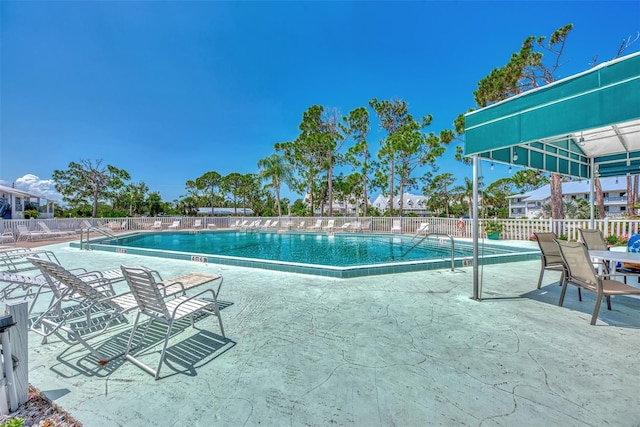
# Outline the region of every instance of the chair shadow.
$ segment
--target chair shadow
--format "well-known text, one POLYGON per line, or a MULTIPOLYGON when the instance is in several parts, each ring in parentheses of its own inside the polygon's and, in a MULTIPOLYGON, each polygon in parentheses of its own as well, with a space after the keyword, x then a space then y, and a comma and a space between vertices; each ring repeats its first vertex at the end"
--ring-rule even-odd
POLYGON ((204 366, 217 358, 235 346, 236 342, 217 334, 207 330, 199 330, 197 333, 167 348, 165 356, 162 374, 160 378, 165 378, 180 374, 191 376, 197 376, 197 368, 204 366), (167 368, 174 372, 167 374, 167 368))
MULTIPOLYGON (((105 359, 111 359, 105 364, 100 364, 100 359, 83 346, 75 344, 67 347, 56 358, 58 363, 50 367, 51 371, 63 378, 72 378, 79 375, 90 377, 105 378, 112 374, 127 361, 122 354, 126 348, 131 332, 131 322, 127 322, 125 329, 116 332, 112 330, 107 337, 100 341, 98 337, 91 340, 92 347, 105 359)), ((165 354, 166 367, 170 357, 177 362, 184 362, 185 369, 176 371, 176 373, 185 372, 194 372, 202 352, 211 351, 216 355, 211 361, 235 345, 233 341, 200 328, 197 324, 202 320, 212 320, 207 318, 212 316, 202 313, 194 317, 194 329, 198 331, 195 335, 185 338, 186 348, 181 341, 171 345, 171 340, 191 328, 191 323, 190 319, 184 319, 174 324, 170 340, 170 344, 165 354), (198 360, 189 358, 185 349, 198 350, 198 360), (219 349, 229 344, 233 344, 219 354, 215 354, 219 349), (205 338, 196 338, 201 335, 205 338)), ((153 322, 148 329, 143 341, 141 341, 146 324, 140 325, 133 339, 134 347, 131 351, 137 358, 148 354, 159 353, 159 349, 165 338, 167 326, 158 322, 153 322)), ((221 311, 234 303, 220 300, 217 305, 221 311)))
MULTIPOLYGON (((595 326, 612 326, 635 329, 640 328, 640 297, 622 296, 611 296, 612 310, 608 310, 604 298, 598 315, 598 322, 595 326)), ((482 302, 518 301, 528 299, 551 305, 558 306, 561 290, 561 286, 556 282, 541 287, 541 289, 533 289, 520 295, 482 298, 482 302)), ((596 294, 582 289, 582 303, 578 298, 576 286, 568 285, 562 308, 587 315, 587 322, 590 322, 596 299, 596 294)))

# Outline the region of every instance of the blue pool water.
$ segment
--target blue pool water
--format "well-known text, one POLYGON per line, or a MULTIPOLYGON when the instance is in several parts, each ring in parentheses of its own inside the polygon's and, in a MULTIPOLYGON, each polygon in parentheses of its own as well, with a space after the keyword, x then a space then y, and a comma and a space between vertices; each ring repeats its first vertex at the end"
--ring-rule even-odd
MULTIPOLYGON (((270 269, 345 278, 370 275, 451 267, 451 244, 448 238, 430 238, 419 243, 420 239, 405 235, 340 233, 333 235, 318 233, 243 231, 215 231, 198 233, 178 232, 140 233, 102 241, 97 245, 91 244, 92 249, 97 249, 129 253, 270 269)), ((520 259, 530 259, 530 253, 511 248, 492 245, 484 249, 485 256, 492 257, 499 262, 501 257, 519 255, 520 259)), ((461 266, 472 258, 471 244, 456 242, 454 246, 456 265, 461 266)))

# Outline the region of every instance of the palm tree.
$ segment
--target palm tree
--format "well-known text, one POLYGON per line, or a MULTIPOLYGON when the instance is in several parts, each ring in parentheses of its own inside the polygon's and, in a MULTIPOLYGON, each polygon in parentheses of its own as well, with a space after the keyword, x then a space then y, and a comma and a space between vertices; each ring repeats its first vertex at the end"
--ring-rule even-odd
POLYGON ((260 176, 264 179, 271 180, 271 186, 274 190, 278 211, 278 216, 281 216, 280 189, 282 184, 290 182, 292 175, 289 164, 284 161, 284 158, 275 153, 267 157, 258 161, 258 166, 260 169, 260 176))

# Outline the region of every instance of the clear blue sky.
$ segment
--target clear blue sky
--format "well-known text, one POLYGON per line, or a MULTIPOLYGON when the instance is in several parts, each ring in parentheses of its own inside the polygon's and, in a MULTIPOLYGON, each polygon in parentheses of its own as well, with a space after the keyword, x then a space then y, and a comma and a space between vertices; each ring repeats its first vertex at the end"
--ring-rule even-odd
MULTIPOLYGON (((256 162, 274 152, 274 143, 295 139, 303 111, 315 104, 337 109, 345 115, 354 108, 367 105, 370 98, 407 100, 413 116, 434 115, 431 131, 451 127, 455 116, 475 106, 472 94, 479 80, 494 68, 505 64, 527 35, 547 35, 567 23, 573 23, 559 78, 587 70, 594 55, 600 63, 613 58, 621 41, 640 31, 640 1, 576 2, 302 2, 2 1, 0 5, 0 182, 44 190, 54 169, 66 169, 71 161, 103 159, 106 163, 129 171, 133 182, 144 182, 169 202, 184 194, 184 183, 208 171, 257 173, 256 162)), ((441 172, 454 172, 459 179, 471 175, 471 169, 453 161, 453 146, 439 163, 441 172)), ((507 174, 506 168, 484 166, 485 184, 507 174)), ((383 135, 375 122, 369 139, 375 152, 383 135)), ((640 40, 625 52, 630 53, 640 50, 640 40)))

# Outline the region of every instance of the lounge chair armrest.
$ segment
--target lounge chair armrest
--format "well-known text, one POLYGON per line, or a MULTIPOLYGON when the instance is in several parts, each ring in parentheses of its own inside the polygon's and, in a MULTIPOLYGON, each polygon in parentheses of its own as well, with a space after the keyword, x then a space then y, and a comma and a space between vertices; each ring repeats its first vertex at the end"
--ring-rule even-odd
POLYGON ((156 281, 161 282, 163 281, 163 279, 159 271, 155 270, 149 270, 149 271, 152 275, 156 281))
POLYGON ((209 288, 202 291, 194 295, 189 297, 177 304, 173 311, 172 316, 173 317, 175 318, 177 312, 180 307, 184 304, 190 301, 198 298, 204 295, 205 294, 210 293, 211 295, 212 302, 216 304, 217 307, 217 299, 215 293, 213 289, 209 288))
MULTIPOLYGON (((123 293, 114 295, 112 295, 106 296, 97 300, 92 301, 88 306, 90 308, 100 304, 106 303, 110 301, 111 300, 122 297, 122 296, 131 295, 132 293, 131 291, 123 293)), ((94 310, 89 310, 87 311, 91 312, 94 310)))
POLYGON ((177 281, 176 282, 166 283, 162 283, 158 282, 157 284, 159 289, 162 291, 163 297, 167 298, 167 289, 175 287, 179 287, 181 291, 177 292, 172 291, 170 295, 174 295, 179 294, 186 295, 186 291, 185 286, 183 282, 177 281))

